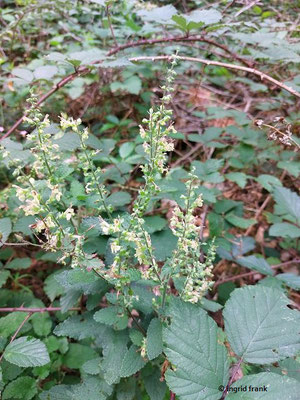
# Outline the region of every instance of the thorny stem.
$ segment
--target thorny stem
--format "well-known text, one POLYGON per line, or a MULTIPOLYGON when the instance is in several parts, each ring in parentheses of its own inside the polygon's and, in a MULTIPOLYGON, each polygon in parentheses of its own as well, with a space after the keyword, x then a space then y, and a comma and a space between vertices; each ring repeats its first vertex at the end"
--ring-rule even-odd
MULTIPOLYGON (((300 99, 300 93, 266 74, 256 69, 252 68, 253 64, 253 61, 243 58, 229 49, 225 46, 211 39, 204 36, 188 36, 175 36, 167 38, 155 39, 144 39, 134 42, 129 42, 116 48, 110 50, 107 54, 108 57, 113 55, 123 50, 130 48, 142 46, 153 45, 161 43, 176 42, 194 42, 201 41, 220 48, 231 56, 232 58, 237 60, 247 66, 247 68, 237 65, 225 63, 221 63, 207 60, 202 60, 204 64, 224 66, 227 68, 236 69, 240 69, 250 73, 255 74, 268 81, 273 83, 278 87, 283 88, 300 99)), ((59 82, 50 90, 41 97, 37 103, 36 108, 50 97, 54 93, 77 77, 87 74, 91 68, 82 66, 78 68, 76 72, 69 75, 64 78, 59 82)), ((1 140, 9 136, 23 122, 26 112, 1 138, 1 140)), ((94 62, 94 64, 99 63, 99 60, 94 62)))
POLYGON ((129 308, 127 306, 126 309, 129 317, 132 318, 133 321, 137 327, 143 335, 145 338, 147 335, 147 334, 143 327, 142 327, 133 315, 129 308))
POLYGON ((230 379, 229 379, 228 383, 224 389, 221 399, 222 400, 224 400, 228 393, 228 389, 233 382, 236 375, 237 374, 243 360, 242 357, 235 366, 230 379))
MULTIPOLYGON (((34 308, 14 307, 2 307, 1 309, 0 307, 0 312, 18 312, 35 313, 39 313, 50 312, 61 311, 62 308, 60 307, 50 307, 34 308)), ((70 311, 79 311, 82 309, 78 307, 74 307, 67 310, 70 311)))

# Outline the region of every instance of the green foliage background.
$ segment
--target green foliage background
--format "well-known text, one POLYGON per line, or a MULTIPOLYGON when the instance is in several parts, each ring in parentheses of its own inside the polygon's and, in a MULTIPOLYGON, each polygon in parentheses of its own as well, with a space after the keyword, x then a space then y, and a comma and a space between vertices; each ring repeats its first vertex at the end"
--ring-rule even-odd
MULTIPOLYGON (((0 127, 2 136, 0 214, 0 310, 1 394, 3 399, 78 400, 84 398, 93 400, 170 399, 195 400, 242 399, 297 399, 300 388, 299 294, 300 198, 298 194, 300 164, 297 151, 299 144, 300 51, 299 38, 299 1, 262 1, 255 5, 244 1, 91 1, 2 0, 0 14, 0 127), (171 105, 177 132, 170 134, 176 150, 168 155, 169 174, 155 176, 161 191, 153 196, 146 210, 145 229, 151 238, 154 255, 160 269, 176 248, 177 240, 170 228, 170 213, 175 202, 184 209, 185 182, 193 168, 198 181, 196 195, 202 194, 204 206, 196 210, 200 225, 206 224, 199 238, 203 243, 201 257, 206 256, 213 239, 217 249, 212 288, 197 305, 184 302, 178 295, 182 283, 174 278, 169 284, 165 308, 154 281, 143 279, 139 269, 132 266, 127 276, 129 292, 135 299, 128 309, 118 303, 118 288, 91 271, 102 259, 107 267, 115 259, 110 246, 113 236, 105 235, 99 223, 97 199, 86 192, 84 174, 72 164, 80 152, 80 142, 74 132, 60 130, 59 115, 65 113, 81 120, 91 133, 86 143, 94 166, 103 168, 97 179, 107 190, 107 205, 115 216, 127 217, 144 181, 139 169, 147 159, 138 131, 152 104, 159 104, 169 63, 154 58, 161 55, 173 56, 177 51, 180 57, 193 57, 255 69, 278 81, 281 86, 250 72, 219 65, 205 65, 184 60, 178 61, 171 105), (71 258, 62 266, 60 251, 48 251, 39 245, 44 236, 34 234, 35 215, 25 215, 15 189, 17 179, 5 153, 20 161, 23 170, 29 177, 34 157, 26 136, 33 128, 23 120, 9 136, 10 128, 23 115, 32 87, 41 103, 42 114, 49 114, 52 123, 46 130, 52 144, 58 145, 62 162, 54 166, 55 178, 63 187, 63 198, 54 205, 58 212, 64 212, 64 205, 75 207, 79 231, 85 233, 84 251, 88 256, 83 268, 70 268, 71 258), (234 387, 269 387, 267 392, 234 392, 234 387), (291 147, 274 135, 273 125, 290 136, 291 147), (148 56, 154 60, 135 62, 128 59, 148 56), (227 394, 221 390, 229 384, 231 388, 227 394), (282 84, 297 92, 286 91, 282 84), (20 308, 30 309, 25 314, 20 308)), ((42 175, 35 183, 46 197, 48 190, 42 175)))

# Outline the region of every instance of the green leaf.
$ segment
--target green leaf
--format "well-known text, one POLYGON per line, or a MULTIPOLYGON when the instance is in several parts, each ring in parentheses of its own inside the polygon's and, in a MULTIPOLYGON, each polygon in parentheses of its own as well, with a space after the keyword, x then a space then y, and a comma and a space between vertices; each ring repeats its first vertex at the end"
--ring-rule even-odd
POLYGON ((31 322, 33 326, 34 332, 35 332, 37 336, 47 336, 50 334, 52 326, 52 321, 48 313, 35 313, 31 318, 31 322))
POLYGON ((291 215, 297 219, 300 224, 300 196, 293 192, 291 190, 284 187, 279 187, 274 190, 274 196, 276 203, 278 203, 283 211, 291 215))
POLYGON ((38 390, 37 389, 37 384, 35 379, 31 377, 27 376, 22 376, 24 377, 20 377, 13 381, 8 384, 5 388, 2 395, 2 399, 4 400, 13 398, 14 399, 30 400, 34 397, 38 390))
POLYGON ((71 343, 68 351, 64 357, 63 360, 63 364, 67 366, 69 368, 76 369, 80 369, 84 363, 92 359, 95 359, 98 355, 94 349, 89 346, 87 346, 77 343, 71 343))
POLYGON ((188 17, 187 19, 190 23, 190 21, 197 22, 197 23, 201 22, 206 25, 215 23, 219 22, 222 18, 222 14, 218 11, 216 9, 210 8, 212 9, 204 10, 196 10, 191 13, 188 17))
POLYGON ((283 274, 278 274, 277 273, 276 278, 283 282, 288 286, 296 290, 299 290, 300 288, 300 276, 290 273, 281 273, 283 274))
POLYGON ((255 219, 246 219, 233 214, 234 213, 230 213, 226 215, 225 218, 228 222, 234 226, 238 227, 242 229, 246 229, 257 222, 256 221, 255 219))
POLYGON ((173 15, 177 14, 177 12, 176 8, 172 5, 168 5, 161 7, 157 7, 150 10, 149 11, 145 9, 137 11, 137 15, 146 21, 154 21, 157 23, 164 23, 170 21, 173 16, 173 15))
POLYGON ((122 144, 119 149, 119 153, 120 157, 124 159, 128 157, 133 151, 135 147, 135 143, 131 142, 126 142, 122 144))
MULTIPOLYGON (((23 321, 25 317, 23 313, 17 312, 13 312, 3 317, 0 318, 0 336, 2 336, 6 338, 15 332, 20 325, 23 321)), ((24 329, 21 331, 24 332, 24 329)))
POLYGON ((137 346, 141 346, 143 342, 143 338, 144 338, 143 334, 139 331, 135 329, 131 329, 133 330, 130 330, 129 335, 132 342, 134 344, 137 346))
POLYGON ((56 336, 67 336, 73 339, 82 340, 88 338, 94 338, 103 331, 103 327, 95 321, 91 313, 85 313, 82 315, 74 315, 68 318, 56 326, 53 332, 56 336))
POLYGON ((149 360, 152 360, 157 357, 162 353, 163 346, 162 339, 162 325, 159 319, 155 318, 153 318, 150 323, 147 330, 146 347, 147 353, 149 360))
POLYGON ((5 284, 7 280, 10 275, 10 272, 5 270, 4 271, 0 271, 0 288, 5 284))
POLYGON ((42 400, 80 400, 84 399, 93 400, 106 400, 112 393, 112 388, 100 377, 89 376, 85 377, 83 382, 79 384, 67 385, 59 385, 53 386, 50 390, 44 391, 38 396, 42 400))
POLYGON ((267 367, 268 372, 273 372, 280 375, 284 375, 295 379, 299 381, 300 383, 300 373, 299 375, 300 369, 300 363, 295 360, 296 359, 290 358, 288 358, 283 360, 278 363, 278 367, 267 367))
POLYGON ((44 286, 43 288, 46 294, 51 301, 52 301, 57 297, 63 294, 64 292, 64 288, 58 284, 57 280, 54 277, 62 271, 56 271, 47 277, 44 282, 44 286))
POLYGON ((230 298, 227 302, 223 314, 225 321, 225 331, 227 334, 229 342, 234 352, 246 362, 258 364, 269 364, 294 355, 300 350, 300 344, 298 334, 300 327, 300 316, 298 311, 292 310, 287 307, 290 302, 288 298, 279 290, 259 285, 261 286, 249 286, 237 289, 232 293, 230 298))
POLYGON ((145 228, 147 232, 152 234, 152 233, 163 230, 166 226, 167 224, 167 220, 157 215, 153 216, 144 217, 145 224, 145 228))
POLYGON ((166 383, 161 381, 161 373, 160 371, 157 367, 153 373, 153 369, 150 375, 144 377, 145 388, 150 398, 150 400, 163 400, 167 389, 166 383))
POLYGON ((20 232, 24 235, 28 235, 28 236, 32 235, 32 229, 29 227, 30 225, 35 223, 35 219, 34 216, 25 216, 20 218, 19 218, 13 227, 13 232, 20 232))
POLYGON ((141 356, 140 350, 137 346, 133 345, 127 350, 127 351, 122 362, 121 367, 120 376, 123 377, 128 377, 134 374, 138 371, 143 368, 146 362, 145 361, 141 356))
POLYGON ((48 66, 43 66, 37 67, 34 71, 34 75, 36 79, 41 79, 50 80, 57 74, 58 70, 59 69, 55 66, 50 66, 50 65, 48 66))
POLYGON ((172 253, 172 251, 176 248, 177 242, 177 238, 172 232, 169 228, 168 228, 158 232, 156 232, 152 235, 151 236, 152 244, 154 248, 154 254, 158 262, 159 261, 165 261, 167 257, 169 257, 172 253))
POLYGON ((112 193, 106 200, 106 202, 108 205, 112 205, 114 207, 120 207, 129 204, 131 200, 131 197, 129 193, 121 191, 120 191, 112 193))
POLYGON ((272 192, 273 191, 275 187, 282 186, 282 184, 280 180, 274 176, 265 174, 261 174, 256 180, 257 182, 261 184, 261 186, 270 192, 272 192))
POLYGON ((101 366, 104 372, 104 377, 108 384, 112 384, 117 382, 121 375, 120 369, 125 355, 128 351, 127 347, 128 337, 126 331, 115 331, 109 327, 106 327, 107 336, 104 340, 103 347, 103 354, 104 358, 101 366))
POLYGON ((117 400, 132 400, 135 398, 136 384, 136 379, 134 378, 128 378, 130 379, 123 380, 118 384, 116 388, 116 392, 117 400))
POLYGON ((224 218, 218 214, 213 212, 210 212, 208 215, 209 227, 210 237, 219 236, 221 236, 224 229, 224 218))
POLYGON ((46 364, 51 361, 45 345, 42 341, 25 336, 15 340, 7 346, 4 352, 4 358, 9 362, 17 365, 21 367, 30 367, 41 366, 46 364))
POLYGON ((124 81, 123 87, 125 88, 127 92, 133 94, 138 95, 142 87, 142 82, 140 78, 138 76, 134 75, 124 81))
POLYGON ((269 235, 272 236, 277 236, 287 238, 296 238, 300 237, 300 228, 296 226, 289 223, 274 223, 269 230, 269 235))
POLYGON ((268 372, 263 372, 258 374, 245 376, 241 379, 236 381, 230 388, 233 389, 229 393, 226 399, 231 400, 252 400, 250 399, 277 400, 283 399, 292 400, 296 400, 299 398, 300 384, 297 380, 286 376, 281 376, 277 374, 268 372), (233 391, 235 389, 233 388, 246 387, 247 391, 239 391, 238 394, 233 391), (257 388, 255 387, 262 388, 260 392, 249 388, 257 388), (267 390, 263 391, 265 387, 267 390))
POLYGON ((173 14, 172 19, 177 25, 181 30, 186 31, 187 31, 187 22, 185 18, 183 16, 179 15, 174 15, 173 14))
POLYGON ((9 236, 12 230, 12 226, 10 218, 4 218, 0 219, 0 247, 5 243, 9 236))
POLYGON ((263 258, 257 257, 253 255, 252 256, 242 257, 236 259, 237 262, 241 265, 248 268, 253 269, 265 275, 273 275, 273 271, 267 261, 263 258))
POLYGON ((18 270, 25 269, 29 268, 31 264, 31 259, 26 257, 22 258, 16 258, 11 261, 7 264, 6 263, 5 268, 10 269, 14 269, 18 270))
POLYGON ((166 345, 166 353, 169 361, 175 366, 175 370, 168 369, 166 376, 166 380, 170 389, 182 399, 197 400, 206 399, 215 400, 219 400, 220 394, 218 389, 220 385, 226 385, 228 378, 228 368, 229 368, 225 346, 219 344, 217 332, 218 328, 213 319, 209 317, 203 309, 195 305, 173 298, 170 309, 171 325, 164 330, 164 338, 166 345))
POLYGON ((93 375, 97 375, 101 372, 100 365, 101 360, 100 357, 97 357, 86 362, 82 365, 82 369, 85 373, 93 375))
POLYGON ((17 77, 22 79, 29 83, 33 81, 34 77, 33 73, 28 69, 24 68, 21 68, 17 67, 12 70, 12 74, 17 77))
POLYGON ((216 312, 224 307, 216 301, 209 300, 204 297, 201 300, 201 306, 206 310, 212 312, 216 312))
POLYGON ((119 317, 118 314, 118 308, 113 306, 109 306, 98 311, 94 314, 94 317, 95 321, 108 325, 114 325, 117 321, 119 317))
POLYGON ((237 172, 233 172, 225 175, 227 179, 228 179, 238 184, 240 186, 238 187, 244 188, 247 182, 248 176, 244 173, 237 172))
POLYGON ((210 159, 205 162, 195 161, 193 161, 191 165, 196 168, 195 169, 195 173, 201 181, 213 183, 220 183, 224 181, 224 179, 219 172, 217 172, 223 165, 224 164, 224 160, 214 159, 210 159))
POLYGON ((278 161, 277 167, 283 169, 287 170, 288 172, 297 178, 300 174, 300 162, 296 161, 280 161, 279 163, 278 161))

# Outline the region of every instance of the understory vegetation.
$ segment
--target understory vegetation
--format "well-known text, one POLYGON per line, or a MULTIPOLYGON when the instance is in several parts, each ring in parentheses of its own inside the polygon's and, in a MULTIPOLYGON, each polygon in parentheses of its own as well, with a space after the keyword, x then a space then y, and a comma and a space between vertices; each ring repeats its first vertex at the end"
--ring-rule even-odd
POLYGON ((0 345, 0 398, 30 400, 239 400, 247 399, 298 400, 300 391, 300 276, 300 198, 299 194, 300 102, 300 1, 202 0, 180 1, 94 0, 0 0, 0 345))

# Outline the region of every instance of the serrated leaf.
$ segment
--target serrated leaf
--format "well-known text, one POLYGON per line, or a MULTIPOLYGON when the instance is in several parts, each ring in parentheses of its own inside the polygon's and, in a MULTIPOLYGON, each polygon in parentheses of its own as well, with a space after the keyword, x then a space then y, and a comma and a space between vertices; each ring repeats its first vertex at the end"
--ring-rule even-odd
POLYGON ((103 326, 99 324, 93 319, 93 315, 90 313, 86 313, 82 315, 74 315, 68 318, 56 326, 53 332, 56 336, 67 336, 73 339, 80 340, 88 338, 95 338, 101 331, 103 326))
POLYGON ((242 257, 237 258, 237 262, 241 265, 248 268, 253 269, 265 275, 273 275, 273 271, 267 261, 263 258, 257 257, 253 255, 252 256, 242 257))
POLYGON ((135 143, 131 142, 126 142, 122 144, 119 149, 119 153, 120 157, 124 159, 128 157, 133 151, 135 147, 135 143))
POLYGON ((223 306, 217 302, 215 301, 209 300, 204 297, 201 300, 201 306, 207 311, 213 312, 217 312, 219 310, 223 308, 223 306))
POLYGON ((0 247, 5 243, 9 236, 12 230, 12 226, 10 218, 4 218, 0 219, 0 247))
POLYGON ((238 187, 244 188, 247 182, 248 177, 245 173, 237 172, 233 172, 225 175, 227 179, 228 179, 238 184, 240 186, 238 187))
POLYGON ((283 274, 278 274, 277 273, 276 278, 283 282, 288 286, 296 290, 299 290, 300 288, 300 276, 290 273, 281 273, 283 274))
POLYGON ((292 238, 292 239, 300 237, 300 229, 296 226, 289 223, 274 223, 269 230, 269 235, 272 236, 277 236, 287 238, 292 238))
POLYGON ((154 254, 158 262, 159 261, 165 261, 167 257, 169 257, 172 253, 172 252, 176 247, 178 238, 173 234, 171 230, 167 228, 159 232, 155 232, 151 237, 152 243, 154 250, 154 254))
POLYGON ((163 230, 166 226, 167 225, 167 221, 166 219, 156 215, 154 216, 152 216, 144 217, 145 223, 145 228, 147 232, 152 234, 152 233, 163 230))
POLYGON ((7 280, 10 275, 10 272, 5 270, 4 271, 0 271, 0 288, 5 284, 7 280))
POLYGON ((277 167, 283 169, 287 170, 288 172, 297 178, 300 174, 300 163, 296 161, 280 161, 279 163, 278 161, 277 167))
POLYGON ((160 7, 156 7, 150 10, 143 9, 138 11, 137 14, 139 16, 144 20, 147 21, 154 21, 158 23, 164 23, 171 20, 171 19, 177 12, 176 8, 172 5, 165 5, 167 6, 160 7))
POLYGON ((33 74, 30 70, 25 68, 21 68, 17 67, 12 70, 12 74, 17 77, 22 79, 29 83, 30 81, 31 83, 34 78, 34 76, 33 74))
POLYGON ((159 319, 155 318, 153 318, 150 323, 147 330, 146 347, 147 353, 149 360, 152 360, 158 356, 162 353, 163 346, 162 339, 162 325, 159 319))
POLYGON ((29 268, 31 264, 31 259, 27 257, 23 257, 25 258, 16 258, 6 264, 5 268, 10 269, 17 269, 15 270, 25 269, 29 268))
POLYGON ((280 206, 282 210, 296 218, 300 224, 300 196, 293 192, 291 190, 284 187, 277 187, 274 191, 274 196, 275 200, 280 206))
POLYGON ((100 361, 101 361, 100 357, 97 357, 86 362, 82 365, 82 369, 85 373, 93 375, 98 375, 100 372, 101 371, 100 366, 100 361))
POLYGON ((129 193, 121 191, 117 192, 115 192, 110 195, 106 200, 106 202, 108 205, 112 205, 114 207, 120 207, 129 204, 131 200, 131 197, 129 193))
POLYGON ((277 178, 275 176, 264 174, 263 174, 256 178, 256 181, 261 184, 261 186, 270 192, 272 192, 276 186, 277 187, 282 186, 281 181, 277 178))
POLYGON ((43 66, 37 67, 34 71, 34 77, 37 79, 42 79, 49 80, 54 77, 57 73, 58 72, 58 68, 56 66, 52 66, 48 65, 49 66, 43 66))
POLYGON ((51 361, 45 345, 42 341, 25 336, 14 340, 14 341, 7 346, 4 352, 4 358, 9 362, 17 365, 21 367, 30 367, 41 366, 46 364, 51 361))
POLYGON ((34 331, 37 336, 47 336, 50 334, 52 326, 52 321, 48 313, 35 313, 31 318, 31 322, 33 326, 34 331))
POLYGON ((144 377, 145 388, 151 400, 163 400, 166 392, 167 388, 165 381, 161 381, 161 371, 156 368, 154 372, 152 370, 150 375, 144 377))
POLYGON ((271 368, 267 366, 267 371, 281 375, 284 375, 295 379, 299 381, 300 384, 300 363, 293 358, 287 358, 287 359, 280 361, 276 367, 272 366, 271 368))
POLYGON ((20 377, 13 381, 8 384, 5 388, 2 394, 2 399, 4 400, 13 398, 14 399, 30 400, 34 397, 37 392, 37 384, 35 379, 31 377, 27 376, 22 376, 24 377, 20 377))
POLYGON ((94 349, 89 346, 87 346, 77 343, 70 343, 68 352, 64 355, 63 360, 63 364, 67 366, 68 368, 77 369, 81 368, 84 363, 92 359, 95 359, 98 355, 94 349))
MULTIPOLYGON (((25 317, 23 313, 17 312, 13 312, 3 317, 0 318, 0 336, 2 336, 6 338, 15 332, 20 325, 23 321, 25 317)), ((24 332, 24 330, 21 331, 24 332)))
POLYGON ((133 94, 139 94, 140 91, 142 87, 142 82, 140 78, 138 76, 134 75, 124 81, 123 85, 124 89, 126 89, 127 92, 133 94))
POLYGON ((101 323, 108 325, 113 325, 117 322, 118 318, 118 308, 113 306, 109 306, 98 311, 94 314, 94 320, 101 323))
POLYGON ((166 376, 166 380, 170 389, 182 399, 197 400, 206 399, 215 400, 219 400, 220 394, 218 389, 220 385, 226 385, 228 378, 228 368, 229 368, 225 346, 218 343, 217 326, 215 322, 207 314, 202 308, 182 301, 178 299, 173 299, 170 309, 171 321, 171 325, 164 330, 164 340, 166 344, 166 352, 168 359, 175 367, 175 371, 168 369, 166 376))
POLYGON ((134 378, 128 378, 130 379, 123 380, 118 384, 116 388, 116 392, 117 400, 134 400, 135 396, 136 386, 136 379, 134 378))
POLYGON ((103 354, 104 358, 101 366, 104 372, 104 377, 108 384, 116 383, 119 379, 121 374, 120 368, 125 355, 128 351, 127 346, 128 339, 128 335, 125 330, 119 331, 113 331, 111 328, 107 327, 107 337, 103 345, 103 354))
POLYGON ((216 9, 210 8, 212 9, 204 10, 196 10, 191 13, 188 17, 188 21, 198 22, 197 23, 201 22, 207 25, 219 22, 222 18, 222 14, 218 11, 216 9))
POLYGON ((244 229, 246 229, 255 223, 256 223, 256 220, 254 219, 246 219, 233 214, 234 213, 230 213, 225 216, 225 218, 228 222, 234 226, 244 229))
POLYGON ((137 346, 141 346, 143 341, 144 336, 143 335, 141 332, 135 329, 131 329, 133 330, 130 330, 129 335, 132 342, 134 344, 137 346))
POLYGON ((56 279, 54 277, 62 271, 56 271, 47 277, 44 282, 44 286, 43 288, 46 294, 51 301, 52 301, 57 297, 63 294, 64 292, 64 288, 60 285, 58 283, 56 279))
POLYGON ((286 357, 293 356, 300 348, 299 336, 300 322, 300 317, 299 312, 288 308, 289 300, 281 291, 260 285, 261 286, 249 286, 237 289, 232 293, 230 298, 227 302, 223 314, 225 321, 225 331, 227 334, 229 342, 234 352, 246 362, 258 364, 269 364, 280 360, 286 357))
POLYGON ((134 374, 138 371, 143 368, 146 362, 145 361, 141 356, 140 350, 137 346, 133 345, 127 350, 127 351, 123 359, 121 366, 120 376, 123 377, 128 377, 134 374))
POLYGON ((274 400, 278 400, 282 399, 287 400, 299 400, 300 383, 295 379, 285 376, 279 376, 278 374, 267 372, 263 372, 258 374, 245 376, 241 379, 236 381, 230 388, 246 387, 247 391, 239 391, 237 395, 234 391, 230 391, 226 399, 231 400, 249 400, 253 399, 274 400), (262 388, 262 390, 258 391, 248 388, 257 388, 255 387, 262 388))
POLYGON ((84 399, 93 400, 106 400, 112 393, 112 388, 101 378, 99 377, 87 376, 82 383, 73 385, 59 385, 53 386, 50 390, 44 391, 40 394, 39 398, 42 400, 80 400, 84 399))

